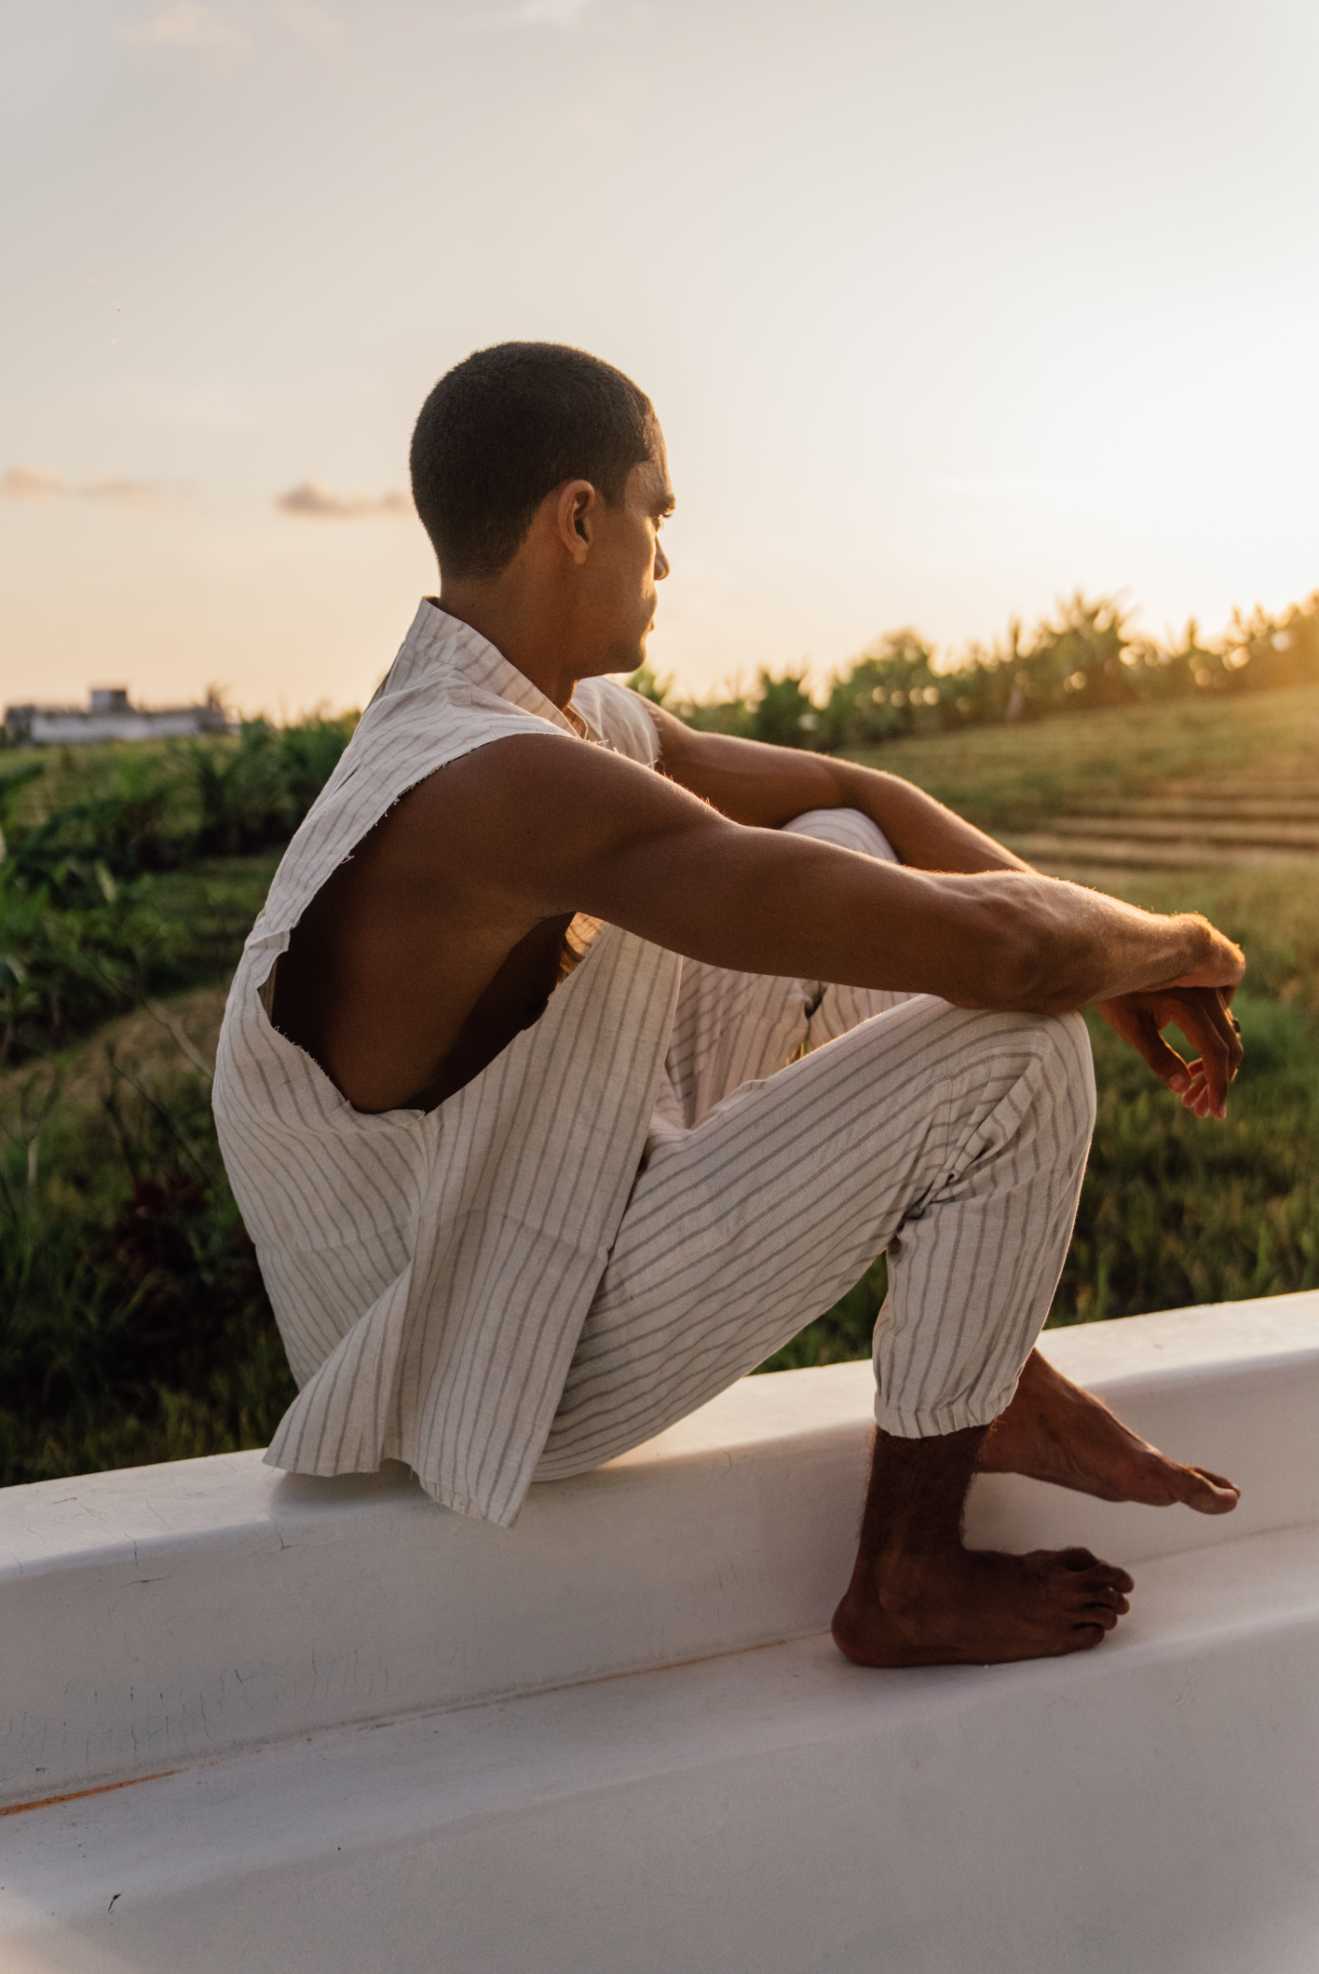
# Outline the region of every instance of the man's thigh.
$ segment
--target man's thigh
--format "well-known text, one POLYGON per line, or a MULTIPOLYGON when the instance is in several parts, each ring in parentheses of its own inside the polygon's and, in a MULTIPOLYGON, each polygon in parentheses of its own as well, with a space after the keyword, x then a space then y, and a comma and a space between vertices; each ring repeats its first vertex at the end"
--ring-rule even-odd
POLYGON ((846 1293, 909 1218, 918 1219, 976 1148, 973 1134, 1007 1104, 1040 1046, 1041 1023, 1031 1016, 960 1009, 920 994, 884 1011, 771 1075, 734 1089, 695 1129, 658 1138, 634 1189, 577 1348, 537 1478, 579 1471, 655 1434, 764 1361, 846 1293))

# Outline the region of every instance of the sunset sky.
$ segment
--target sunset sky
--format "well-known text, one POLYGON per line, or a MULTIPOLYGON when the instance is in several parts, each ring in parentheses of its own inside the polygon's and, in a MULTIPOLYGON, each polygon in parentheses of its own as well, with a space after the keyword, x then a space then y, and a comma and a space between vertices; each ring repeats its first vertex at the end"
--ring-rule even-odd
POLYGON ((235 707, 279 717, 365 704, 436 573, 406 490, 410 424, 434 379, 473 349, 511 337, 569 341, 617 363, 655 399, 678 497, 650 662, 698 695, 758 667, 806 666, 817 685, 883 630, 913 624, 948 654, 1039 617, 1071 590, 1122 593, 1149 634, 1222 630, 1234 603, 1277 609, 1319 587, 1314 459, 1319 451, 1319 16, 1310 0, 1118 0, 1086 10, 1049 0, 831 0, 750 6, 735 0, 371 0, 50 0, 4 11, 1 146, 6 303, 0 318, 0 700, 84 700, 89 684, 119 683, 146 705, 190 700, 217 682, 235 707))

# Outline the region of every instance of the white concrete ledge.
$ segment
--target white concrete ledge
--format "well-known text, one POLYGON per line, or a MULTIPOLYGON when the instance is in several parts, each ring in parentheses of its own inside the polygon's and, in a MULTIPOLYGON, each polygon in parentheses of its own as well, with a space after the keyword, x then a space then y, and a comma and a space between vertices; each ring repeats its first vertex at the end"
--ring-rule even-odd
POLYGON ((1145 1564, 1131 1611, 1099 1650, 1014 1665, 874 1672, 845 1664, 825 1635, 500 1702, 339 1728, 190 1765, 157 1779, 0 1814, 0 1964, 7 1974, 438 1974, 825 1974, 1313 1974, 1319 1927, 1319 1832, 1313 1810, 1319 1756, 1319 1530, 1281 1530, 1145 1564))
MULTIPOLYGON (((0 1802, 25 1803, 317 1730, 481 1702, 729 1652, 822 1630, 850 1570, 871 1428, 872 1371, 865 1363, 748 1379, 659 1438, 587 1476, 534 1489, 515 1530, 501 1531, 437 1509, 404 1469, 332 1481, 280 1476, 252 1453, 110 1472, 0 1492, 0 1561, 5 1673, 0 1709, 0 1802)), ((1131 1424, 1178 1457, 1228 1473, 1243 1486, 1241 1505, 1227 1517, 1110 1504, 1010 1477, 984 1476, 972 1486, 967 1538, 1017 1549, 1079 1541, 1126 1565, 1319 1520, 1315 1425, 1319 1410, 1319 1292, 1046 1332, 1041 1348, 1064 1370, 1108 1398, 1131 1424)))

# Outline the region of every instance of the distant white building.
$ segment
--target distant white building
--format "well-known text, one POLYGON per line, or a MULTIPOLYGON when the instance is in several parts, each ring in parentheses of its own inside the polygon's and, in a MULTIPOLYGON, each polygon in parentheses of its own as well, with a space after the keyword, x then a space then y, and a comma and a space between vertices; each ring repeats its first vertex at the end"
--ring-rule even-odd
POLYGON ((129 740, 233 732, 238 724, 229 720, 217 694, 209 692, 203 704, 150 709, 131 705, 126 686, 90 687, 88 708, 29 703, 6 706, 3 725, 11 743, 72 743, 111 740, 129 740))

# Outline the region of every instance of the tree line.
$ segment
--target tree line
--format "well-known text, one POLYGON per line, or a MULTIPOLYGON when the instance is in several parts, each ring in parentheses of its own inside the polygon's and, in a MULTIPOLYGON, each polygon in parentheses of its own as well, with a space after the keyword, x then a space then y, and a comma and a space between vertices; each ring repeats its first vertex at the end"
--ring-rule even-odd
POLYGON ((1319 594, 1318 590, 1276 617, 1257 606, 1247 616, 1238 609, 1218 640, 1204 639, 1194 618, 1174 643, 1164 645, 1131 629, 1132 611, 1110 596, 1089 600, 1079 590, 1027 636, 1020 618, 1011 620, 1007 637, 988 647, 973 643, 959 660, 941 662, 936 649, 911 627, 887 632, 866 648, 849 668, 832 672, 821 701, 811 697, 804 670, 776 676, 760 666, 754 690, 703 700, 675 696, 673 682, 644 666, 628 681, 634 689, 701 729, 831 753, 877 746, 891 739, 1032 719, 1059 712, 1145 704, 1319 682, 1319 594))

